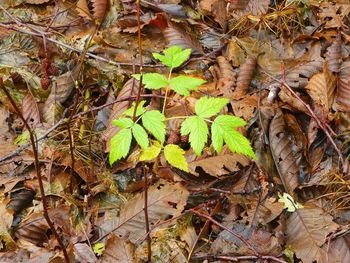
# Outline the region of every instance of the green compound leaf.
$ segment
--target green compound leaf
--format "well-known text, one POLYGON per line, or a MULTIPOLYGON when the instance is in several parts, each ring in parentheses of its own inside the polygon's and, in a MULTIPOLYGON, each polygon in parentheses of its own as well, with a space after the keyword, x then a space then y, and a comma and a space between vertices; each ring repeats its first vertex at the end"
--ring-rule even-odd
MULTIPOLYGON (((144 104, 147 102, 143 100, 144 101, 140 101, 138 105, 136 113, 136 117, 137 117, 143 114, 146 110, 146 107, 145 109, 144 104)), ((134 113, 135 103, 136 102, 133 102, 131 107, 124 112, 123 114, 127 116, 132 117, 134 113)))
POLYGON ((128 128, 132 126, 133 125, 133 121, 131 119, 127 118, 119 118, 121 119, 113 120, 112 123, 113 125, 121 128, 128 128))
POLYGON ((175 68, 179 66, 185 62, 189 57, 191 53, 191 49, 188 49, 182 50, 182 48, 178 46, 173 46, 169 48, 164 50, 164 55, 163 55, 157 53, 153 53, 153 57, 161 61, 162 63, 170 68, 175 68))
POLYGON ((132 127, 132 133, 136 141, 142 149, 146 149, 148 146, 148 137, 147 133, 144 128, 140 125, 138 124, 134 124, 132 127))
POLYGON ((208 127, 206 123, 203 118, 196 116, 192 116, 188 118, 182 123, 181 131, 181 135, 185 135, 189 134, 189 140, 190 144, 197 156, 201 154, 203 148, 208 139, 208 134, 209 132, 208 127))
POLYGON ((206 81, 202 79, 188 76, 177 76, 179 77, 175 77, 170 80, 170 88, 177 92, 179 94, 185 96, 189 96, 191 91, 197 90, 199 86, 205 83, 206 81))
MULTIPOLYGON (((163 75, 158 73, 145 73, 147 74, 143 74, 142 82, 145 86, 145 88, 150 89, 156 90, 165 87, 167 87, 169 83, 168 82, 167 78, 163 75)), ((141 75, 139 74, 133 74, 132 76, 138 80, 140 80, 141 75)))
POLYGON ((242 127, 246 125, 246 122, 241 118, 235 116, 227 115, 220 115, 214 120, 214 124, 215 123, 221 126, 226 127, 234 128, 238 127, 242 127))
POLYGON ((197 115, 203 118, 208 118, 213 116, 219 113, 229 102, 229 100, 225 98, 215 98, 201 97, 196 103, 195 107, 195 111, 197 115))
POLYGON ((212 136, 211 141, 212 139, 212 144, 217 153, 220 153, 222 149, 224 141, 223 135, 224 133, 220 125, 219 125, 214 122, 211 126, 211 134, 212 136))
POLYGON ((164 115, 159 111, 155 110, 151 110, 143 114, 142 119, 143 126, 158 140, 162 143, 164 142, 165 138, 165 131, 166 127, 165 123, 164 123, 166 119, 164 115))
POLYGON ((159 154, 161 150, 161 145, 157 142, 149 147, 148 147, 142 151, 140 156, 139 159, 141 161, 147 161, 154 160, 159 154))
POLYGON ((243 126, 246 124, 245 121, 240 118, 234 116, 226 115, 221 115, 216 118, 213 123, 211 127, 212 139, 212 144, 215 150, 219 153, 221 152, 224 140, 228 147, 232 152, 236 152, 240 154, 244 154, 253 158, 256 158, 255 154, 250 144, 249 140, 240 133, 233 128, 243 126))
POLYGON ((164 154, 165 158, 169 164, 173 166, 186 172, 189 172, 188 164, 184 155, 185 153, 185 151, 177 145, 171 144, 169 144, 164 147, 164 154))
POLYGON ((111 165, 122 158, 124 158, 128 155, 130 148, 132 137, 132 133, 130 128, 127 128, 120 130, 117 134, 112 137, 110 141, 110 148, 109 161, 110 165, 111 165))
POLYGON ((254 152, 248 139, 242 135, 242 134, 235 130, 225 130, 223 135, 225 143, 232 152, 234 152, 252 157, 254 159, 256 159, 256 156, 254 152))

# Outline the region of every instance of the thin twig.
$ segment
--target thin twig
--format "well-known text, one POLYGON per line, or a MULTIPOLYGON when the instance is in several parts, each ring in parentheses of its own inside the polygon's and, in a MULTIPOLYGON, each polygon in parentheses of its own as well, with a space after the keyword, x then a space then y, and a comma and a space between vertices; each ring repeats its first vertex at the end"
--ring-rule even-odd
POLYGON ((34 157, 34 164, 36 172, 41 197, 43 206, 43 213, 44 217, 52 232, 56 238, 58 243, 62 250, 66 263, 70 262, 68 254, 64 245, 54 225, 49 216, 48 211, 48 203, 46 197, 41 174, 40 169, 38 154, 37 147, 37 142, 35 142, 35 136, 33 131, 24 117, 21 111, 18 107, 8 91, 5 86, 1 77, 0 80, 0 86, 8 98, 11 104, 19 116, 22 120, 29 133, 31 143, 33 151, 34 157))
POLYGON ((138 46, 139 64, 140 68, 139 69, 140 77, 137 95, 135 102, 135 105, 133 115, 133 121, 137 120, 136 119, 136 116, 137 110, 140 100, 140 96, 142 91, 143 69, 142 64, 143 66, 142 53, 142 46, 141 27, 141 15, 140 0, 137 0, 137 12, 138 32, 138 46))

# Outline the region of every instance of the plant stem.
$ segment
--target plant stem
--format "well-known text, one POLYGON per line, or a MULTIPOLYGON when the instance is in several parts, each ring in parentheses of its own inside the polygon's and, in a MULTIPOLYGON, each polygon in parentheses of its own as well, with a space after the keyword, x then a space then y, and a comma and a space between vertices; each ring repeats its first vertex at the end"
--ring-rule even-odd
POLYGON ((35 141, 35 136, 33 131, 25 118, 8 91, 5 86, 1 77, 0 79, 0 87, 4 92, 8 98, 11 104, 19 116, 22 120, 29 133, 34 156, 34 164, 36 172, 41 197, 43 206, 43 215, 52 232, 56 238, 58 243, 62 250, 64 257, 66 263, 70 262, 68 254, 64 245, 54 225, 49 216, 48 211, 48 205, 43 184, 42 176, 41 175, 38 154, 37 149, 37 145, 35 141))
MULTIPOLYGON (((165 97, 164 99, 162 112, 164 115, 166 104, 167 98, 170 86, 168 85, 165 92, 165 97)), ((168 78, 168 82, 170 82, 172 72, 172 68, 171 67, 169 73, 168 78)))
POLYGON ((137 12, 138 32, 138 48, 139 60, 140 70, 139 68, 140 77, 138 91, 137 96, 135 102, 135 106, 133 114, 133 118, 134 123, 136 119, 136 114, 137 110, 140 100, 140 96, 142 91, 143 69, 142 51, 142 47, 141 28, 141 22, 140 15, 141 11, 140 4, 140 0, 137 0, 137 12))
POLYGON ((145 166, 143 166, 143 173, 145 186, 144 187, 144 209, 145 221, 147 240, 147 248, 148 262, 151 262, 152 253, 151 248, 150 225, 149 227, 148 205, 148 174, 149 173, 145 172, 145 166))

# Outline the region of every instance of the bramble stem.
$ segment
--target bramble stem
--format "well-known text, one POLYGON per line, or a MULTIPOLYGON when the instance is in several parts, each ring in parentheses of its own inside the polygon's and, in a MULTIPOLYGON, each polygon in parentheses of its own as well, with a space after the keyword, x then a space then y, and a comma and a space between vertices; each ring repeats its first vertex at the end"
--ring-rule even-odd
MULTIPOLYGON (((162 112, 164 115, 166 104, 167 98, 170 86, 169 88, 169 85, 168 85, 165 92, 165 97, 164 99, 162 112)), ((168 82, 170 82, 172 71, 173 68, 170 68, 169 74, 168 77, 168 82)))

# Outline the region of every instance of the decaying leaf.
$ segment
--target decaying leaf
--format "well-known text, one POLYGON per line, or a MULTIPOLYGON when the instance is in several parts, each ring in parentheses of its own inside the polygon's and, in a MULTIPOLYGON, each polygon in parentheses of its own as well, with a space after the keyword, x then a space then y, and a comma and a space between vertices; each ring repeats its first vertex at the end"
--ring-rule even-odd
POLYGON ((18 239, 22 239, 27 241, 38 246, 43 246, 44 243, 48 242, 48 235, 47 230, 48 232, 49 227, 43 216, 42 212, 37 212, 32 214, 23 221, 21 223, 18 227, 16 233, 15 231, 15 235, 18 239))
POLYGON ((341 236, 333 240, 329 241, 330 243, 329 245, 327 241, 323 246, 323 248, 327 253, 326 257, 322 259, 324 261, 322 262, 327 262, 328 258, 328 262, 332 263, 345 262, 349 262, 350 260, 350 250, 348 238, 349 238, 347 234, 346 236, 341 236))
POLYGON ((239 73, 237 79, 236 87, 235 92, 235 96, 239 96, 238 97, 242 96, 246 94, 249 88, 250 83, 253 77, 257 62, 256 58, 252 57, 248 57, 244 63, 240 66, 239 73))
POLYGON ((107 242, 101 261, 101 263, 109 263, 118 262, 127 263, 131 263, 135 262, 135 245, 133 244, 129 241, 125 239, 123 239, 114 234, 112 234, 107 241, 107 242))
POLYGON ((197 175, 196 168, 200 167, 207 173, 212 176, 218 177, 240 170, 240 168, 245 166, 249 164, 249 158, 245 156, 229 152, 229 150, 225 148, 218 156, 211 156, 207 157, 203 156, 197 158, 193 161, 189 162, 189 168, 191 173, 197 175))
MULTIPOLYGON (((152 226, 159 221, 179 215, 183 210, 186 203, 189 192, 179 183, 171 183, 161 180, 159 182, 148 189, 148 214, 150 226, 152 226)), ((122 237, 125 237, 133 243, 135 243, 143 237, 145 233, 145 223, 143 207, 144 207, 144 198, 142 192, 125 203, 121 208, 119 217, 106 220, 101 226, 101 228, 104 232, 108 232, 114 229, 116 229, 115 233, 122 237)))
POLYGON ((319 208, 303 208, 295 211, 287 221, 287 231, 286 229, 287 238, 286 243, 291 246, 297 257, 301 259, 305 263, 311 263, 315 261, 322 262, 322 258, 325 258, 325 252, 322 248, 323 244, 325 244, 327 236, 338 228, 338 225, 332 221, 332 217, 326 214, 319 208))
POLYGON ((322 71, 323 62, 318 60, 314 61, 311 61, 298 66, 287 73, 286 78, 286 83, 291 87, 296 88, 300 88, 305 87, 308 82, 308 79, 312 76, 318 72, 322 71))
POLYGON ((77 10, 79 14, 80 15, 90 20, 94 18, 97 22, 99 24, 102 22, 105 16, 106 11, 108 3, 108 1, 106 0, 92 0, 91 3, 91 13, 90 10, 87 0, 78 0, 76 7, 77 10))
POLYGON ((223 56, 218 56, 217 60, 219 68, 218 76, 219 74, 218 84, 217 84, 219 89, 221 90, 225 97, 226 96, 230 96, 232 93, 234 89, 236 81, 236 73, 234 72, 232 67, 229 61, 223 56))
POLYGON ((342 64, 340 73, 339 78, 337 96, 336 100, 339 105, 339 109, 343 111, 350 112, 350 79, 349 75, 350 69, 350 61, 347 61, 342 64))
POLYGON ((163 34, 167 42, 169 47, 172 46, 179 46, 183 49, 187 49, 190 48, 194 54, 202 54, 203 52, 202 48, 198 40, 194 38, 190 34, 180 27, 173 22, 170 21, 166 19, 163 15, 159 14, 158 14, 156 18, 150 22, 158 27, 159 27, 163 34))
MULTIPOLYGON (((259 253, 272 255, 275 254, 277 255, 281 250, 281 244, 277 237, 274 236, 270 233, 261 229, 255 230, 244 224, 240 223, 230 223, 226 226, 231 229, 235 232, 239 234, 244 238, 249 241, 252 245, 259 253)), ((232 254, 230 253, 246 254, 251 253, 251 249, 248 248, 241 240, 234 236, 230 233, 224 230, 220 233, 218 238, 213 242, 210 249, 211 253, 220 254, 232 254)))
POLYGON ((74 245, 75 259, 81 262, 92 263, 98 262, 97 261, 97 259, 92 249, 88 244, 82 243, 77 243, 75 244, 74 245))
POLYGON ((33 127, 38 124, 40 123, 40 115, 36 100, 32 94, 31 93, 27 93, 29 94, 24 98, 22 105, 23 116, 29 124, 33 127))
POLYGON ((318 73, 313 76, 305 87, 308 93, 311 97, 313 99, 314 103, 319 105, 323 108, 325 112, 328 112, 331 108, 334 100, 336 83, 336 79, 334 75, 329 71, 327 66, 325 65, 323 73, 318 73))
POLYGON ((327 50, 326 56, 328 68, 331 72, 336 73, 338 73, 340 70, 341 65, 342 61, 342 40, 340 35, 341 34, 337 35, 334 41, 330 47, 327 50))
POLYGON ((286 132, 286 126, 282 111, 279 110, 275 116, 272 120, 270 124, 269 133, 269 137, 270 145, 273 157, 281 179, 283 185, 287 193, 292 193, 299 184, 298 175, 299 177, 299 169, 292 151, 292 143, 289 136, 286 132))

